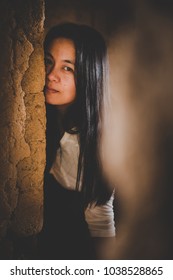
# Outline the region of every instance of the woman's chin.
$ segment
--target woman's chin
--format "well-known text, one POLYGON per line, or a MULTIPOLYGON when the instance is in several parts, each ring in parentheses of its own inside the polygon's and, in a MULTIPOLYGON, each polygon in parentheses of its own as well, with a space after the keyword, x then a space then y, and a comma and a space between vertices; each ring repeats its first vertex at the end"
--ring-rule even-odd
POLYGON ((45 96, 45 101, 47 104, 54 105, 59 105, 59 101, 54 97, 56 96, 46 95, 45 96))

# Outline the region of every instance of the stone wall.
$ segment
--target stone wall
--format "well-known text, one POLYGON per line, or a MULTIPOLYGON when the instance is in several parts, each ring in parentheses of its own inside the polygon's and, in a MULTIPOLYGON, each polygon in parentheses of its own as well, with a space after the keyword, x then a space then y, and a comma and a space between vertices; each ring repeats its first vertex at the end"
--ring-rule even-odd
MULTIPOLYGON (((29 236, 38 233, 42 226, 43 192, 43 175, 45 164, 45 113, 44 98, 43 94, 44 78, 43 49, 42 50, 44 17, 44 0, 38 0, 34 1, 28 0, 17 0, 13 1, 7 0, 2 0, 0 4, 0 16, 1 20, 0 33, 0 48, 1 50, 0 63, 0 153, 1 157, 0 162, 0 236, 3 246, 9 241, 7 237, 10 231, 17 236, 29 236)), ((9 257, 7 251, 4 256, 9 257)))

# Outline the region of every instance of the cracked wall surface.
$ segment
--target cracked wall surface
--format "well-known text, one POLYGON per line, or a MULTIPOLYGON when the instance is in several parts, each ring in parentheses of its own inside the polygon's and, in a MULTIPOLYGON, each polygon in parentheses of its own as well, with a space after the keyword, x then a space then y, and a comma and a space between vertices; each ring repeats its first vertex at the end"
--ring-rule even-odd
POLYGON ((44 13, 44 0, 28 0, 24 1, 20 0, 2 0, 0 4, 0 16, 1 20, 0 33, 0 47, 1 51, 0 62, 0 153, 1 157, 0 162, 0 239, 6 238, 7 232, 11 231, 20 236, 27 236, 35 234, 41 230, 42 224, 43 196, 43 176, 45 164, 45 109, 43 92, 44 80, 43 47, 42 49, 43 35, 44 13))

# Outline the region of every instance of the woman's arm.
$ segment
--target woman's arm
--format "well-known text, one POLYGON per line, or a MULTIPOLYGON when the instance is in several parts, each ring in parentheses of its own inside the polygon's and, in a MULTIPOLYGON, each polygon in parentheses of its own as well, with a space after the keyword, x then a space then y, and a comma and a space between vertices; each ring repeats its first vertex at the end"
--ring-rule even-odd
POLYGON ((115 239, 115 231, 114 210, 113 203, 114 197, 114 193, 113 193, 110 199, 106 204, 102 205, 89 205, 85 211, 85 218, 87 222, 90 233, 93 239, 94 246, 96 251, 96 257, 99 259, 109 259, 109 248, 114 245, 115 239))

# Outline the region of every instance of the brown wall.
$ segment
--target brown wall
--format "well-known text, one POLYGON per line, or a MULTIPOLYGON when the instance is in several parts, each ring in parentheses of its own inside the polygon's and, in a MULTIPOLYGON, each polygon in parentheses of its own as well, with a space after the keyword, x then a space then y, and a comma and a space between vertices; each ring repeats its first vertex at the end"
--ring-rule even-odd
POLYGON ((24 1, 19 0, 13 1, 3 0, 0 5, 0 17, 1 21, 0 38, 0 50, 1 50, 0 63, 0 153, 1 157, 0 162, 0 237, 5 245, 4 239, 9 231, 13 232, 20 236, 28 236, 39 232, 42 226, 43 174, 45 163, 45 112, 43 91, 44 79, 43 50, 42 50, 44 15, 44 1, 40 0, 32 1, 28 0, 24 1))
POLYGON ((45 32, 52 26, 57 24, 61 22, 67 22, 65 21, 75 22, 83 24, 87 24, 92 26, 102 33, 107 40, 111 38, 113 32, 115 33, 118 28, 128 22, 133 18, 134 10, 133 11, 134 0, 81 0, 58 0, 60 1, 54 0, 45 0, 45 32))
POLYGON ((104 146, 104 167, 109 179, 116 187, 116 191, 122 212, 120 223, 117 228, 116 246, 112 251, 111 258, 126 259, 168 259, 173 257, 173 223, 172 219, 173 205, 172 201, 173 193, 173 99, 173 85, 172 81, 173 73, 173 4, 169 1, 136 1, 135 10, 135 19, 130 26, 126 27, 112 37, 110 48, 111 74, 111 106, 105 108, 104 146))

